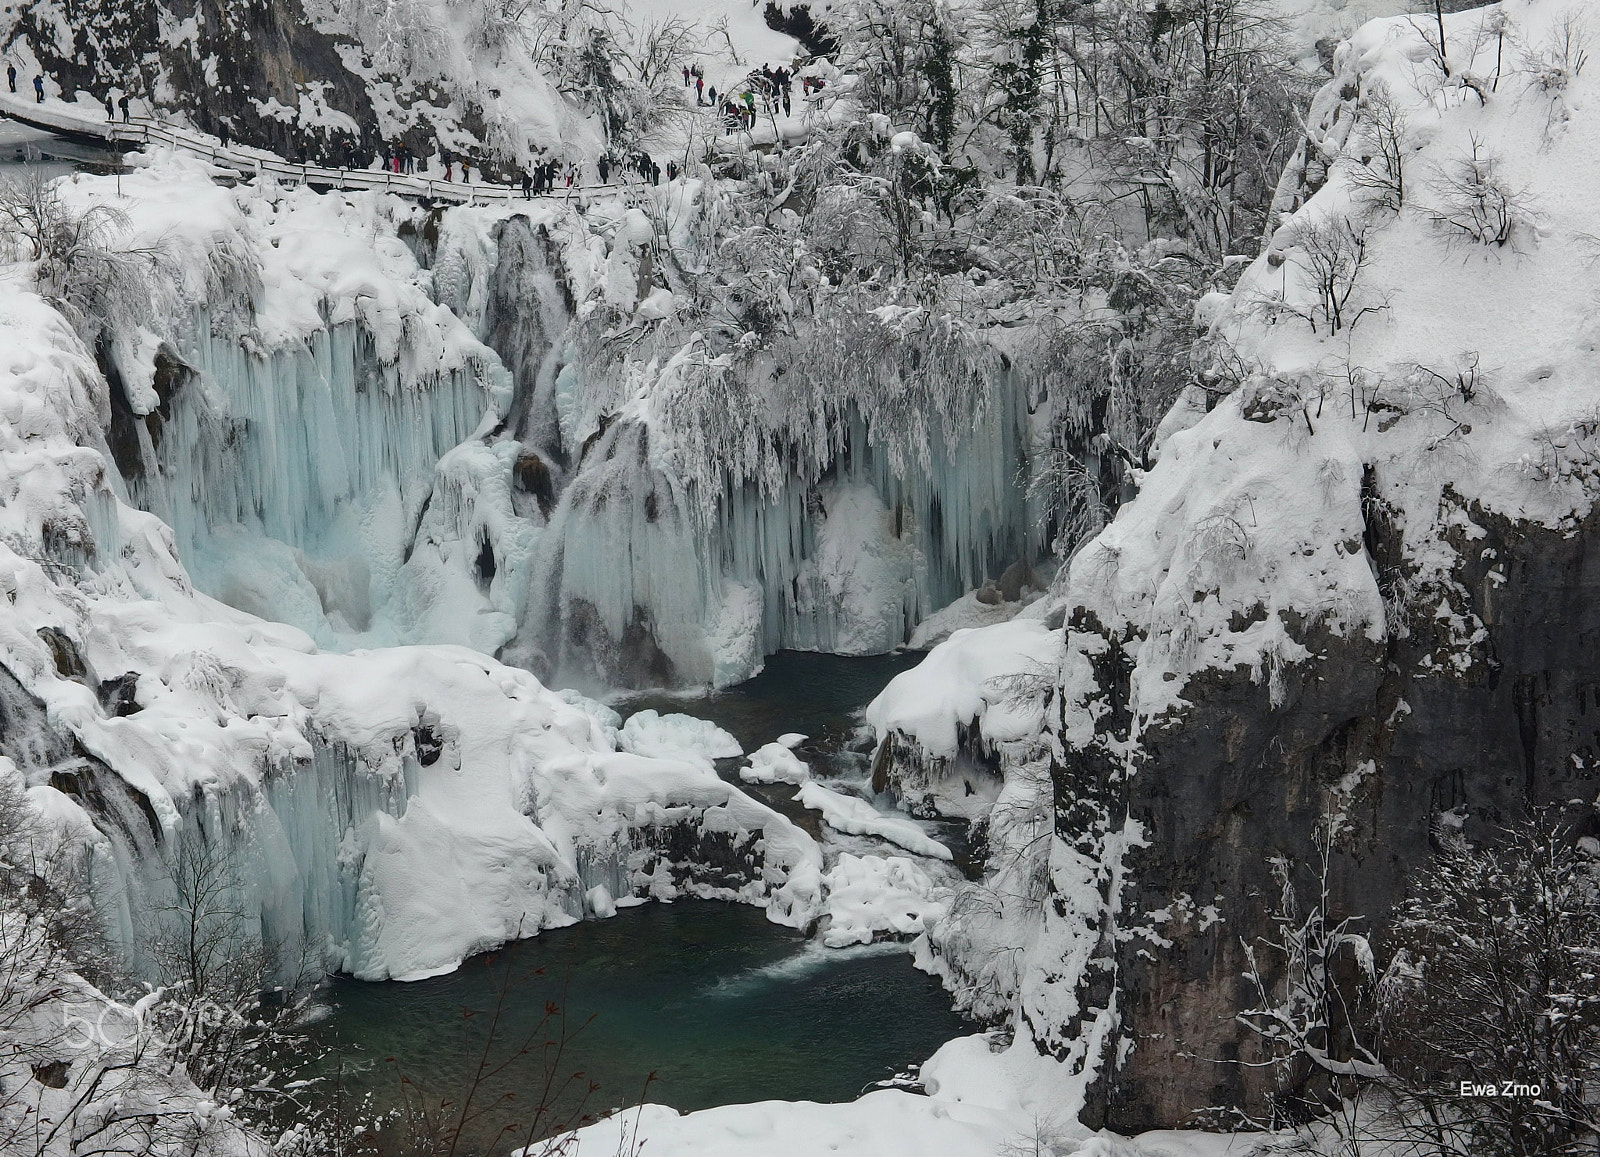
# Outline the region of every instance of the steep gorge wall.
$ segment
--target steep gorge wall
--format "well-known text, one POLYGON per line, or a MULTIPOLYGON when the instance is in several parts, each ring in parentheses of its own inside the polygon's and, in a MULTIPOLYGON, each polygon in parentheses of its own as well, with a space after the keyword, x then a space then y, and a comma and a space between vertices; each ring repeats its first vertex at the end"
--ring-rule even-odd
POLYGON ((1589 77, 1553 92, 1509 71, 1481 95, 1457 77, 1493 74, 1498 19, 1521 44, 1548 45, 1564 9, 1538 0, 1514 9, 1471 9, 1445 19, 1452 72, 1418 67, 1428 48, 1418 24, 1401 18, 1370 23, 1335 54, 1336 78, 1315 101, 1305 153, 1318 159, 1315 190, 1289 175, 1281 227, 1227 302, 1217 300, 1211 337, 1237 367, 1226 396, 1189 397, 1170 414, 1138 496, 1073 559, 1039 617, 1056 631, 1063 659, 1046 674, 991 629, 944 648, 997 656, 998 668, 961 672, 967 685, 928 708, 904 691, 874 706, 887 771, 939 777, 955 743, 928 743, 928 711, 985 731, 1006 696, 1034 696, 1044 717, 1015 755, 995 747, 992 808, 980 821, 992 852, 987 875, 930 936, 926 957, 974 1007, 1013 1020, 1017 1052, 1054 1057, 1085 1122, 1127 1132, 1195 1123, 1195 1114, 1269 1116, 1271 1099, 1308 1082, 1291 1069, 1285 1086, 1238 1014, 1259 1004, 1246 947, 1254 944, 1274 1001, 1283 998, 1283 963, 1262 946, 1283 890, 1273 861, 1290 870, 1303 915, 1318 886, 1319 826, 1336 828, 1327 871, 1333 919, 1360 915, 1382 962, 1386 919, 1411 873, 1445 841, 1492 842, 1499 827, 1553 804, 1576 835, 1600 829, 1595 811, 1600 629, 1594 272, 1579 246, 1600 172, 1584 126, 1589 77), (1433 206, 1458 204, 1449 178, 1475 150, 1523 208, 1500 240, 1454 229, 1433 206), (1405 204, 1374 200, 1376 108, 1399 109, 1405 204), (1334 322, 1312 272, 1327 237, 1344 246, 1345 321, 1334 322))
MULTIPOLYGON (((1464 645, 1439 629, 1433 604, 1408 608, 1409 632, 1378 645, 1311 629, 1302 638, 1314 657, 1288 670, 1280 704, 1246 670, 1210 671, 1184 689, 1185 707, 1141 730, 1135 773, 1107 789, 1151 838, 1128 856, 1123 926, 1132 928, 1182 895, 1219 907, 1225 918, 1208 926, 1179 918, 1156 926, 1171 944, 1154 949, 1140 937, 1121 943, 1114 962, 1122 993, 1122 1025, 1134 1045, 1128 1060, 1103 1089, 1090 1117, 1124 1133, 1180 1122, 1201 1106, 1243 1104, 1259 1110, 1272 1084, 1257 1071, 1215 1061, 1258 1056, 1257 1041, 1231 1021, 1236 1011, 1255 1005, 1242 944, 1274 932, 1267 918, 1279 891, 1268 861, 1274 855, 1315 868, 1314 829, 1330 810, 1341 813, 1346 824, 1330 867, 1335 916, 1367 915, 1381 951, 1383 917, 1403 895, 1403 880, 1460 824, 1470 840, 1491 839, 1494 825, 1527 817, 1533 807, 1595 799, 1600 738, 1600 549, 1600 513, 1558 529, 1530 526, 1469 507, 1450 530, 1457 546, 1455 609, 1482 624, 1483 634, 1464 645)), ((1082 837, 1071 822, 1086 765, 1070 751, 1055 793, 1062 838, 1082 837)), ((1304 872, 1298 880, 1303 898, 1313 879, 1304 872)), ((1579 822, 1597 824, 1591 808, 1579 822)))
POLYGON ((216 133, 229 126, 233 137, 269 149, 291 159, 342 160, 353 147, 369 159, 377 150, 376 116, 365 81, 345 67, 336 39, 313 25, 299 0, 242 4, 226 0, 167 0, 145 4, 132 0, 82 0, 67 12, 52 3, 21 4, 6 42, 7 53, 29 52, 66 97, 82 90, 97 97, 126 93, 137 99, 156 98, 163 106, 182 112, 200 130, 216 133), (300 121, 302 99, 335 112, 342 127, 333 132, 300 121))

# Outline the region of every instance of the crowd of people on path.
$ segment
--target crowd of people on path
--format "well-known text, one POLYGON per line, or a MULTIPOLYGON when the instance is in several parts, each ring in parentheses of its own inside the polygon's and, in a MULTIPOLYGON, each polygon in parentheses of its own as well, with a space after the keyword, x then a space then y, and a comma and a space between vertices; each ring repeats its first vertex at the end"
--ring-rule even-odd
POLYGON ((803 96, 809 97, 825 88, 826 80, 819 76, 798 76, 798 70, 792 67, 763 65, 760 69, 750 72, 738 94, 725 93, 721 105, 717 104, 716 89, 712 87, 710 104, 717 109, 723 120, 725 134, 754 128, 762 111, 774 118, 780 111, 785 116, 793 116, 793 86, 797 78, 802 84, 803 96))
MULTIPOLYGON (((800 76, 798 67, 764 65, 748 74, 737 95, 726 92, 719 94, 715 84, 709 85, 699 63, 681 66, 685 86, 694 88, 697 106, 714 109, 724 120, 726 133, 754 128, 759 118, 758 102, 768 115, 792 115, 792 87, 798 79, 807 98, 824 88, 825 79, 811 75, 800 76)), ((538 149, 531 164, 516 173, 525 199, 583 186, 583 170, 578 162, 550 155, 538 149)), ((628 172, 651 186, 676 181, 683 173, 677 161, 669 159, 663 165, 645 151, 624 157, 603 153, 594 164, 601 186, 628 172)), ((432 168, 407 143, 399 142, 382 144, 375 163, 382 172, 411 177, 432 168)), ((471 183, 473 160, 444 151, 438 154, 445 182, 455 182, 458 166, 461 183, 471 183)), ((107 121, 130 120, 130 96, 124 90, 115 101, 109 90, 103 98, 107 121)), ((352 142, 334 162, 354 171, 372 168, 359 145, 352 142)), ((45 101, 45 76, 38 72, 31 81, 37 103, 45 101)), ((7 78, 10 91, 16 94, 19 75, 16 63, 7 63, 7 78)), ((230 146, 229 124, 220 121, 219 137, 224 150, 230 146)), ((478 164, 480 182, 490 179, 482 164, 478 164)))

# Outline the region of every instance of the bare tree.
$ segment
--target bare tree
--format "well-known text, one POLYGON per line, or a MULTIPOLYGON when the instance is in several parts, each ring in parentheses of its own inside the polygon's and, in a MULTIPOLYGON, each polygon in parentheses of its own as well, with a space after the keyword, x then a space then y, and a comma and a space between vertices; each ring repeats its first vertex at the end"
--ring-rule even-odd
POLYGON ((168 901, 154 906, 143 948, 155 967, 164 998, 152 1009, 152 1021, 169 1052, 201 1089, 264 1115, 285 1095, 271 1075, 280 1059, 303 1050, 303 1025, 313 986, 322 979, 321 961, 264 940, 241 852, 225 833, 208 835, 199 825, 186 833, 168 866, 173 890, 168 901))
POLYGON ((1304 273, 1315 300, 1303 314, 1315 332, 1320 322, 1328 333, 1336 333, 1347 324, 1353 324, 1361 314, 1351 315, 1350 302, 1366 259, 1366 226, 1336 212, 1299 218, 1288 228, 1287 247, 1304 273))
POLYGON ((150 318, 154 287, 170 275, 170 260, 163 245, 132 247, 122 244, 132 225, 126 214, 114 206, 99 203, 80 210, 63 202, 54 183, 32 169, 24 178, 0 181, 0 241, 15 259, 34 263, 37 290, 65 313, 79 333, 91 343, 102 331, 127 331, 150 318))
POLYGON ((1359 157, 1348 155, 1346 161, 1350 182, 1370 204, 1395 213, 1400 212, 1406 203, 1406 117, 1385 84, 1378 80, 1370 85, 1362 100, 1364 146, 1359 157))

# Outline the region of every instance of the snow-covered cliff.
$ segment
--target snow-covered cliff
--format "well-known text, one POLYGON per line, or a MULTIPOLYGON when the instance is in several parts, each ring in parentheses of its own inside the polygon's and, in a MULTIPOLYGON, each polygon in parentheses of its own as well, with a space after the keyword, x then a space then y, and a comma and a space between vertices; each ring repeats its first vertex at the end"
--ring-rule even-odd
MULTIPOLYGON (((103 433, 113 417, 111 392, 81 341, 55 309, 8 284, 1 314, 11 352, 2 391, 4 476, 4 755, 81 842, 124 947, 135 959, 143 926, 170 887, 167 870, 185 846, 196 842, 251 863, 246 910, 259 914, 260 931, 269 941, 298 942, 360 976, 415 976, 453 967, 465 954, 578 917, 634 890, 669 896, 678 889, 779 901, 774 918, 805 922, 816 908, 820 858, 808 836, 702 768, 616 751, 614 715, 574 697, 551 694, 529 675, 452 647, 321 654, 305 633, 271 624, 197 593, 174 550, 182 535, 127 503, 103 433), (665 832, 685 828, 728 849, 688 864, 670 857, 665 832)), ((264 493, 328 483, 316 470, 360 461, 361 444, 335 439, 312 443, 322 432, 317 422, 275 428, 257 414, 219 443, 237 464, 255 453, 249 438, 295 439, 297 456, 269 464, 264 493), (284 467, 310 461, 309 477, 291 478, 284 467)), ((386 405, 384 390, 455 395, 449 372, 412 382, 397 371, 368 383, 374 406, 386 405)), ((147 422, 165 440, 182 433, 182 391, 211 389, 207 369, 181 389, 162 422, 147 422)), ((267 379, 265 389, 303 390, 326 405, 333 374, 267 379)), ((197 471, 192 494, 166 498, 201 504, 218 480, 197 471)), ((405 453, 400 436, 371 443, 390 458, 405 453)), ((402 303, 367 320, 415 318, 402 303)), ((291 319, 355 331, 358 322, 291 319)))
POLYGON ((1072 1107, 1123 1130, 1177 1123, 1205 1105, 1250 1105, 1263 1091, 1248 1069, 1212 1058, 1252 1055, 1253 1040, 1238 1024, 1245 943, 1267 930, 1272 858, 1308 862, 1319 821, 1338 831, 1331 876, 1339 909, 1381 919, 1438 830, 1493 821, 1543 803, 1592 795, 1591 682, 1595 419, 1594 76, 1575 49, 1592 30, 1587 10, 1538 1, 1447 15, 1442 47, 1432 19, 1372 21, 1337 51, 1335 75, 1311 108, 1309 140, 1280 191, 1281 220, 1266 249, 1227 299, 1207 299, 1212 366, 1163 424, 1157 464, 1112 524, 1078 552, 1039 615, 1037 644, 1015 624, 951 638, 924 665, 946 673, 933 696, 909 673, 874 706, 884 766, 915 798, 970 794, 998 800, 986 813, 991 875, 930 938, 927 957, 980 1008, 1011 1013, 1021 1049, 1060 1058, 1072 1107), (1026 704, 1043 724, 1020 736, 1012 726, 1026 704))

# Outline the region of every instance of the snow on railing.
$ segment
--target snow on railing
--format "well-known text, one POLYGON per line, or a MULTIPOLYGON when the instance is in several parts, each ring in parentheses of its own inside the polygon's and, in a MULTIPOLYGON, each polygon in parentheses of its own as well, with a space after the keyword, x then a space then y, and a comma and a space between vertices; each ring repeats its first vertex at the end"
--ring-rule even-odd
MULTIPOLYGON (((269 173, 281 183, 309 184, 347 189, 379 189, 399 196, 467 204, 506 203, 523 199, 518 187, 491 183, 474 184, 375 170, 354 170, 293 163, 260 150, 243 150, 219 147, 211 138, 149 117, 132 115, 125 122, 77 115, 54 105, 29 102, 14 94, 0 93, 0 113, 22 123, 51 132, 98 138, 110 144, 161 144, 199 155, 215 165, 258 177, 269 173)), ((600 196, 621 197, 631 204, 645 197, 643 183, 576 186, 537 196, 585 205, 600 196)))

